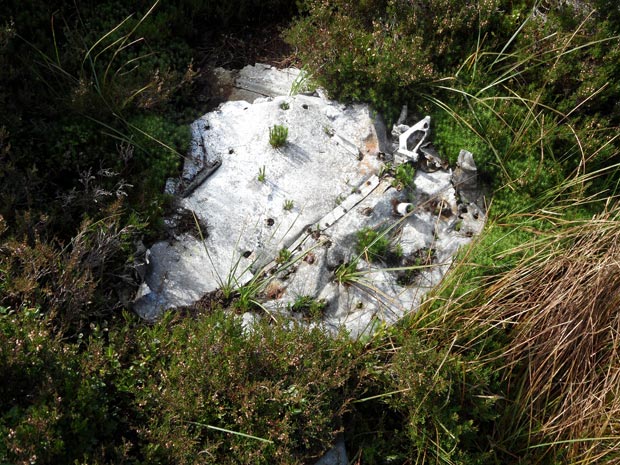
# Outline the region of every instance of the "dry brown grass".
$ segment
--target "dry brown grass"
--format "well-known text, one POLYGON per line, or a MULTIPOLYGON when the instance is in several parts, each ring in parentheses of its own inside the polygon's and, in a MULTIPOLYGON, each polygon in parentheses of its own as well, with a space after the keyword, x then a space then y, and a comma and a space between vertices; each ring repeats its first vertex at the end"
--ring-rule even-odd
POLYGON ((504 327, 511 341, 502 350, 500 355, 510 387, 509 397, 515 400, 516 412, 508 427, 528 431, 530 447, 549 447, 549 451, 570 463, 615 463, 620 461, 620 211, 616 208, 614 212, 607 212, 588 221, 559 224, 557 230, 534 243, 523 245, 534 251, 521 260, 515 268, 502 275, 488 290, 486 303, 467 317, 467 326, 504 327))

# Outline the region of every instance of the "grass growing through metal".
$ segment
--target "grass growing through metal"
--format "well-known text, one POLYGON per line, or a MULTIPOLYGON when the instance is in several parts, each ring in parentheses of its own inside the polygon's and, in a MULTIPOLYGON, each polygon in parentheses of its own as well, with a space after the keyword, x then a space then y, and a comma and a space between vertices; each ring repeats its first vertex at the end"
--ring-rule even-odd
POLYGON ((305 67, 300 70, 298 76, 294 80, 292 84, 288 95, 293 96, 297 94, 314 90, 317 87, 313 80, 313 76, 311 72, 305 67))
POLYGON ((266 169, 264 165, 263 166, 259 168, 259 170, 257 178, 259 182, 264 183, 266 182, 266 169))
POLYGON ((393 186, 399 190, 408 189, 415 189, 415 185, 414 181, 415 175, 415 169, 413 165, 409 163, 404 163, 395 167, 394 172, 394 177, 393 186))
POLYGON ((386 231, 377 230, 367 227, 357 231, 356 235, 357 241, 355 249, 359 255, 364 257, 368 262, 375 261, 381 261, 386 259, 392 247, 392 242, 386 231))
POLYGON ((364 228, 357 232, 357 238, 356 251, 361 254, 372 257, 372 259, 380 259, 385 257, 390 247, 390 240, 384 232, 369 228, 364 228))
POLYGON ((292 256, 292 252, 286 248, 283 248, 279 251, 277 259, 276 257, 276 263, 280 264, 284 264, 290 260, 292 256))
POLYGON ((358 280, 363 277, 363 273, 357 270, 358 266, 358 260, 353 260, 351 261, 342 263, 335 269, 334 273, 334 277, 337 283, 344 285, 350 285, 358 280))
POLYGON ((275 125, 269 128, 269 142, 272 147, 277 148, 284 146, 286 143, 288 135, 288 128, 283 125, 275 125))
POLYGON ((297 297, 290 307, 291 312, 300 314, 311 321, 320 321, 324 314, 327 307, 327 304, 325 300, 320 300, 314 297, 307 295, 302 295, 297 297))

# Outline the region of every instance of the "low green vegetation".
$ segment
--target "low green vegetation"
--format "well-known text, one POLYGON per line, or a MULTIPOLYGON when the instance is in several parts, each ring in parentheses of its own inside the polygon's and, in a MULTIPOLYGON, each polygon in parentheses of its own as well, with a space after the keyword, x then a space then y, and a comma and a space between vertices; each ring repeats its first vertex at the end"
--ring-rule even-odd
POLYGON ((286 143, 288 135, 288 127, 281 125, 275 125, 269 129, 269 142, 272 147, 277 148, 284 146, 286 143))
MULTIPOLYGON (((343 434, 352 464, 612 464, 620 461, 620 380, 618 294, 620 223, 618 213, 620 94, 620 18, 614 1, 563 2, 431 0, 426 4, 396 0, 210 1, 153 2, 137 8, 122 2, 8 1, 0 27, 0 378, 0 463, 78 464, 313 463, 343 434), (458 255, 447 278, 422 303, 420 310, 388 328, 373 320, 374 333, 357 339, 308 328, 330 310, 330 303, 302 294, 291 304, 292 320, 260 308, 273 277, 259 275, 242 286, 231 271, 219 291, 150 325, 129 313, 142 260, 138 245, 158 237, 158 224, 170 201, 162 192, 166 177, 177 175, 189 139, 187 124, 204 112, 194 98, 205 86, 198 68, 202 46, 219 34, 235 45, 234 30, 290 17, 301 12, 284 33, 305 68, 291 92, 303 91, 309 75, 341 101, 369 101, 392 123, 406 103, 411 115, 432 115, 433 143, 454 164, 460 148, 472 151, 492 201, 484 233, 458 255), (261 316, 250 324, 240 316, 249 310, 261 316)), ((359 255, 378 262, 397 254, 386 231, 365 229, 356 238, 359 255)), ((354 258, 334 267, 333 281, 356 293, 363 288, 364 272, 354 258)), ((402 274, 406 282, 434 258, 429 247, 402 274)), ((393 172, 399 187, 413 190, 413 167, 402 166, 393 172)), ((283 125, 273 130, 283 145, 289 133, 283 125)), ((293 266, 289 251, 280 253, 284 266, 293 266)))
POLYGON ((290 307, 290 311, 294 314, 300 314, 311 321, 319 321, 324 315, 327 305, 326 300, 319 300, 311 296, 303 295, 296 298, 292 305, 290 307))
POLYGON ((264 165, 263 165, 259 170, 257 178, 259 182, 264 183, 265 183, 266 179, 266 169, 264 165))
POLYGON ((292 252, 286 248, 282 248, 279 252, 277 257, 276 260, 277 263, 282 264, 286 263, 290 260, 292 256, 292 252))
POLYGON ((409 163, 404 163, 395 167, 394 172, 394 177, 393 186, 399 190, 406 190, 410 191, 415 189, 415 184, 414 180, 415 176, 415 168, 409 163))
POLYGON ((384 262, 387 260, 393 260, 402 257, 402 249, 399 244, 395 244, 389 230, 383 228, 375 229, 366 227, 356 232, 356 238, 357 240, 355 248, 356 253, 367 261, 372 262, 384 262))
POLYGON ((339 284, 346 285, 350 285, 357 281, 363 274, 357 271, 358 265, 358 260, 351 260, 351 261, 342 263, 338 265, 334 271, 334 280, 339 284))
POLYGON ((357 239, 356 250, 360 255, 364 255, 371 260, 380 260, 385 258, 390 248, 390 240, 386 233, 387 232, 377 231, 371 228, 364 228, 357 232, 357 239))

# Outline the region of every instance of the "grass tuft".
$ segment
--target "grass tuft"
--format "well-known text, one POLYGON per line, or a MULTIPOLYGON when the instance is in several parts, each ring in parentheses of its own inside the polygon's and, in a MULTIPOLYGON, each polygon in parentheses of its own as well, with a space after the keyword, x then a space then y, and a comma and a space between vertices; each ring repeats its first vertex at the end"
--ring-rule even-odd
POLYGON ((269 129, 269 142, 272 147, 277 148, 284 146, 286 143, 288 135, 288 127, 281 125, 275 125, 269 129))
POLYGON ((488 291, 488 301, 470 318, 473 323, 505 328, 510 338, 509 344, 501 350, 500 356, 505 360, 505 376, 516 381, 510 388, 516 400, 516 406, 527 407, 518 409, 511 422, 513 428, 522 423, 538 425, 531 433, 531 444, 548 442, 548 447, 556 451, 562 449, 570 461, 603 461, 616 453, 620 442, 620 313, 620 223, 617 207, 613 212, 605 213, 585 222, 568 222, 538 242, 536 252, 522 259, 518 265, 499 279, 488 291))

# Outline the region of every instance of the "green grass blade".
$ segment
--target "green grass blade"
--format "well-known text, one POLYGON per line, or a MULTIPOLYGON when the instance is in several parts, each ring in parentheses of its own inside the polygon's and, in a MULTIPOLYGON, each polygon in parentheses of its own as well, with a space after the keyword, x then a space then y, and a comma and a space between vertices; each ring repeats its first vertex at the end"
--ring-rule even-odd
POLYGON ((266 443, 273 444, 273 441, 255 436, 223 428, 205 424, 197 422, 188 421, 187 423, 203 427, 209 429, 234 435, 246 438, 255 440, 266 443))

